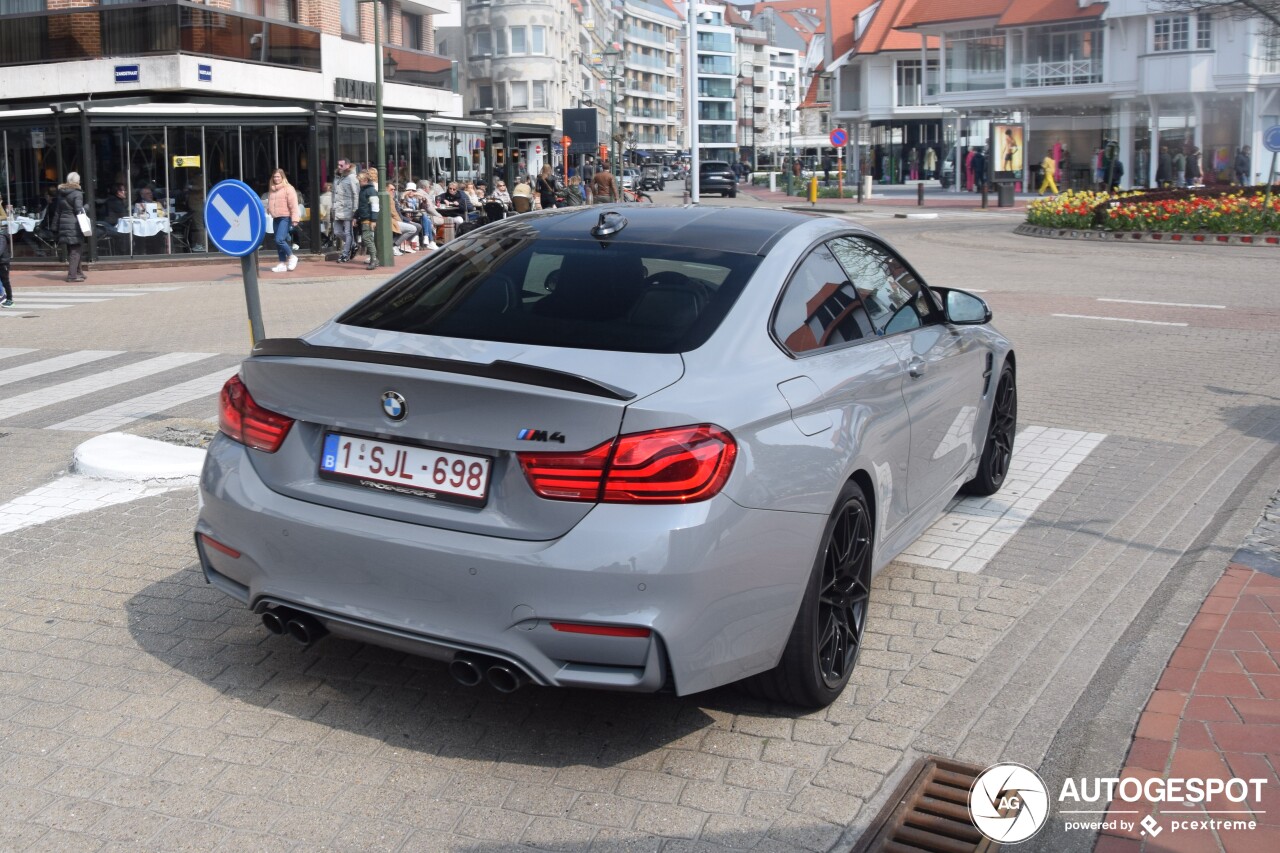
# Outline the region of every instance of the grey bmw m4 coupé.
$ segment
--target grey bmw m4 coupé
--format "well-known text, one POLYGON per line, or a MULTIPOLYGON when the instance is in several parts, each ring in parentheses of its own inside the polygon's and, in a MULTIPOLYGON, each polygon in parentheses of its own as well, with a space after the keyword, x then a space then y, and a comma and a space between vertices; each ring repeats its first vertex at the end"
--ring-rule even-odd
POLYGON ((298 339, 265 339, 221 392, 220 434, 211 445, 202 478, 196 541, 206 580, 259 613, 267 629, 309 644, 328 632, 439 659, 459 682, 511 691, 525 684, 687 694, 740 680, 756 695, 814 708, 832 702, 847 684, 866 629, 871 577, 937 518, 959 489, 987 495, 1001 487, 1010 462, 1016 422, 1015 356, 981 299, 963 291, 927 286, 899 254, 872 233, 839 219, 762 209, 609 207, 519 215, 465 235, 408 269, 333 320, 298 339))

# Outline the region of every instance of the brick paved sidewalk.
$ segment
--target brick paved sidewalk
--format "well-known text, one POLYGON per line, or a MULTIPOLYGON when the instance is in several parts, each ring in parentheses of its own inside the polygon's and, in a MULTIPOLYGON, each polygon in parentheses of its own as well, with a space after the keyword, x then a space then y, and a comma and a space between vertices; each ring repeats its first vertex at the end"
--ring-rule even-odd
MULTIPOLYGON (((1122 776, 1141 778, 1267 778, 1261 802, 1218 807, 1241 810, 1253 804, 1258 827, 1251 831, 1159 831, 1154 838, 1137 827, 1131 832, 1101 835, 1094 853, 1157 853, 1161 851, 1221 851, 1243 853, 1280 850, 1280 604, 1280 579, 1233 562, 1212 590, 1170 660, 1140 719, 1122 776)), ((1175 814, 1192 819, 1208 819, 1211 815, 1188 806, 1154 807, 1149 804, 1128 804, 1119 808, 1140 810, 1138 814, 1124 816, 1135 824, 1154 811, 1157 819, 1175 814)), ((1250 819, 1247 815, 1212 815, 1221 819, 1250 819)))
MULTIPOLYGON (((886 188, 877 186, 872 197, 859 204, 856 199, 856 192, 843 199, 821 198, 816 202, 816 209, 829 213, 845 212, 868 207, 897 207, 918 210, 914 185, 909 185, 886 188)), ((981 210, 981 196, 974 193, 952 193, 933 189, 926 191, 924 210, 941 209, 981 210)), ((740 185, 739 193, 756 201, 773 202, 781 206, 809 205, 807 196, 788 196, 782 189, 771 191, 766 186, 740 185)), ((999 208, 995 192, 990 192, 987 211, 1005 213, 1026 208, 1027 198, 1016 198, 1013 207, 999 208)), ((721 203, 720 197, 711 197, 704 200, 714 203, 721 203)))

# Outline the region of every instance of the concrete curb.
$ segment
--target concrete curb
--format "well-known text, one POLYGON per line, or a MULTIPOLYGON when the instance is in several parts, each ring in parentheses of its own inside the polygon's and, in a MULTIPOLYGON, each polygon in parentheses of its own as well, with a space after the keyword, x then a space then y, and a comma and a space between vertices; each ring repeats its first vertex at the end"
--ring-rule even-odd
POLYGON ((206 454, 204 450, 180 446, 128 434, 116 432, 97 436, 79 445, 74 451, 72 469, 74 473, 98 479, 138 482, 163 480, 194 484, 198 481, 206 454))
POLYGON ((1206 233, 1103 231, 1081 228, 1062 228, 1032 225, 1024 223, 1015 229, 1015 233, 1020 235, 1053 239, 1081 240, 1110 243, 1130 243, 1135 242, 1196 245, 1280 246, 1280 235, 1270 234, 1214 234, 1206 233))

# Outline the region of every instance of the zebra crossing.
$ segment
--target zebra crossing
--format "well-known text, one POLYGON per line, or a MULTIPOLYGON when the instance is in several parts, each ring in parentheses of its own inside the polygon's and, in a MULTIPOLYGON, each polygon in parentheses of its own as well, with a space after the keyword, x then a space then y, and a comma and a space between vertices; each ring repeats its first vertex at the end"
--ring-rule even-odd
POLYGON ((202 352, 152 353, 102 350, 56 351, 0 347, 0 427, 7 426, 98 433, 122 429, 146 420, 178 416, 211 419, 217 415, 217 394, 227 379, 235 373, 243 356, 202 352))
POLYGON ((153 293, 177 290, 178 286, 122 288, 90 288, 35 290, 22 289, 15 292, 15 305, 9 308, 0 308, 0 320, 7 318, 20 318, 38 312, 57 310, 83 305, 143 296, 153 293))

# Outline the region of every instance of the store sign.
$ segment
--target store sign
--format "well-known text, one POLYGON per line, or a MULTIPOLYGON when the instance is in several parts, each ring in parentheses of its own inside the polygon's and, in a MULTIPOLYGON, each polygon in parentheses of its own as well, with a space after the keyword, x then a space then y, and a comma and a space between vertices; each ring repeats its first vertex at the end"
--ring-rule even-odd
POLYGON ((173 168, 199 168, 201 165, 201 157, 198 155, 174 155, 172 159, 173 161, 173 168))
POLYGON ((136 64, 130 65, 116 65, 114 68, 114 78, 116 83, 136 83, 140 82, 140 66, 136 64))
POLYGON ((213 77, 212 66, 208 64, 198 64, 198 82, 212 82, 213 77))
POLYGON ((347 102, 358 102, 375 103, 375 86, 373 82, 343 78, 335 78, 334 85, 334 95, 336 100, 347 102))

